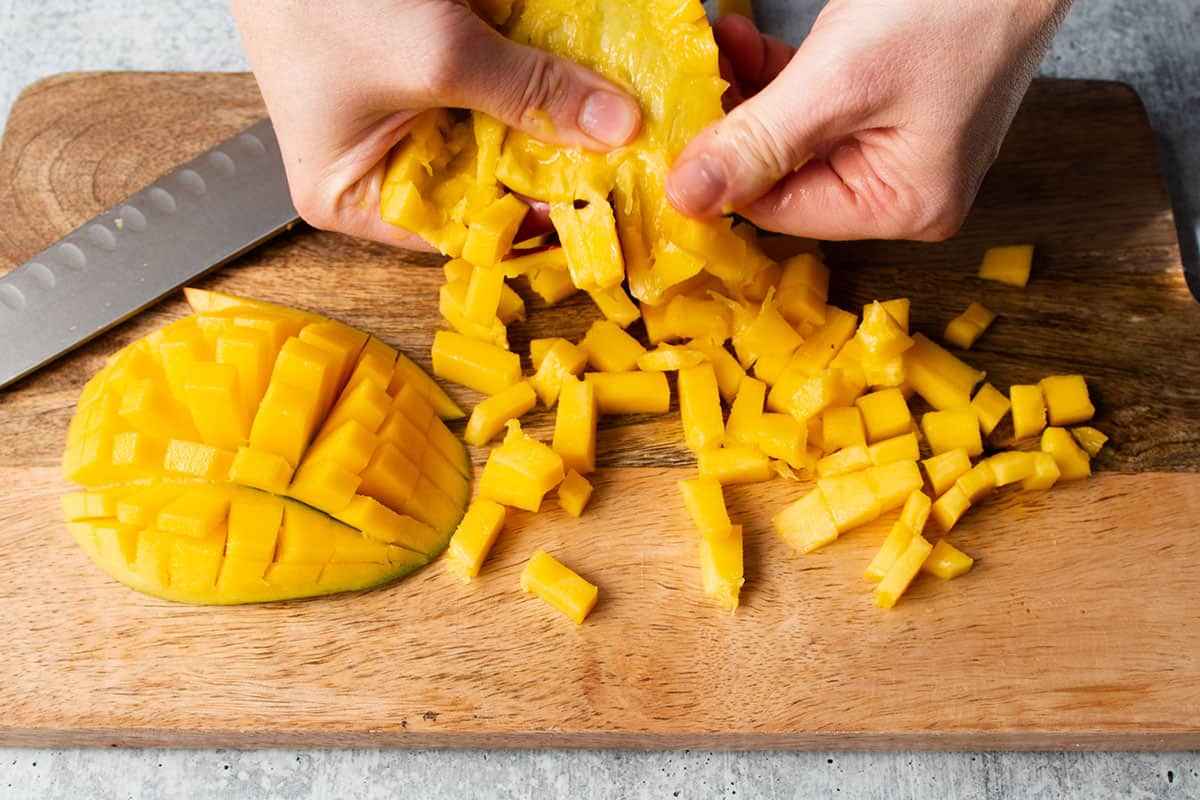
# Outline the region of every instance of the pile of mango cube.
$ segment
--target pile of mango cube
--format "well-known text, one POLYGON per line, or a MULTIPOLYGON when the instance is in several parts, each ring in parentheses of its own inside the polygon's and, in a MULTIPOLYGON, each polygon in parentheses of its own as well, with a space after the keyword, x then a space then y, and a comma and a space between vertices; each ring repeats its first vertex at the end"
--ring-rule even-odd
MULTIPOLYGON (((471 413, 464 438, 478 447, 505 433, 484 466, 477 497, 450 543, 449 567, 466 580, 475 577, 503 525, 505 506, 537 511, 553 489, 564 511, 580 516, 591 493, 598 419, 602 414, 667 413, 672 401, 667 373, 676 372, 678 404, 688 447, 696 453, 698 476, 678 483, 684 504, 700 535, 700 579, 705 592, 724 608, 735 610, 743 581, 742 528, 727 515, 723 486, 811 475, 816 485, 774 515, 775 529, 792 549, 807 554, 898 508, 901 514, 865 571, 878 606, 891 608, 921 570, 947 580, 968 572, 974 561, 943 537, 932 543, 925 537, 928 523, 948 535, 970 507, 1001 487, 1018 484, 1025 490, 1045 490, 1058 481, 1085 477, 1105 437, 1093 428, 1075 427, 1094 415, 1085 380, 1079 375, 1049 376, 1035 385, 1011 386, 1007 395, 982 379, 986 376, 934 341, 908 329, 909 299, 870 303, 859 316, 827 303, 829 272, 814 247, 764 269, 735 296, 709 276, 682 282, 663 304, 636 306, 634 314, 597 302, 603 315, 577 343, 563 338, 535 339, 529 345, 534 374, 522 374, 520 355, 505 348, 504 323, 524 318, 524 304, 503 278, 521 276, 550 305, 573 293, 570 238, 562 246, 540 249, 483 267, 456 258, 446 264, 441 310, 456 331, 437 332, 433 347, 434 374, 489 395, 471 413), (518 418, 540 405, 557 411, 552 442, 541 443, 522 431, 518 418), (985 440, 1010 412, 1015 443, 1040 437, 1040 450, 1008 449, 985 455, 985 440), (646 344, 625 329, 639 316, 645 324, 646 344), (909 406, 914 394, 931 408, 916 420, 909 406)), ((596 602, 597 588, 540 552, 522 577, 522 583, 580 622, 596 602)), ((1031 246, 989 250, 980 276, 1024 286, 1030 272, 1031 246)), ((949 323, 943 339, 969 348, 996 316, 974 303, 963 316, 949 323)))

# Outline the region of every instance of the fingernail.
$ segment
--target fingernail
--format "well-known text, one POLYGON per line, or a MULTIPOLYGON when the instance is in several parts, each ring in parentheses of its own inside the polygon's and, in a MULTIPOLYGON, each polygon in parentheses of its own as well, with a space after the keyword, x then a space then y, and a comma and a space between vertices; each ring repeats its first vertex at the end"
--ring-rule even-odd
POLYGON ((679 210, 693 214, 708 214, 720 212, 719 204, 726 190, 725 176, 717 163, 707 155, 701 155, 679 166, 671 172, 667 182, 667 191, 671 201, 679 210))
POLYGON ((640 112, 636 104, 630 99, 616 93, 605 91, 594 91, 586 97, 581 108, 578 121, 581 129, 591 137, 612 147, 624 145, 635 135, 640 123, 640 112))

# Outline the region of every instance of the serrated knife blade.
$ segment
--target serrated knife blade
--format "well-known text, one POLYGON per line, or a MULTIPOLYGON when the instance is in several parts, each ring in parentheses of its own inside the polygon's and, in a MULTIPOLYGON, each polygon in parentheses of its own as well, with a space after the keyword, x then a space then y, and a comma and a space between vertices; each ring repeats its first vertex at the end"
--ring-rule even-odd
POLYGON ((0 278, 0 389, 9 385, 151 305, 196 278, 223 265, 295 224, 300 219, 291 201, 278 144, 270 121, 266 118, 175 169, 84 224, 0 278))

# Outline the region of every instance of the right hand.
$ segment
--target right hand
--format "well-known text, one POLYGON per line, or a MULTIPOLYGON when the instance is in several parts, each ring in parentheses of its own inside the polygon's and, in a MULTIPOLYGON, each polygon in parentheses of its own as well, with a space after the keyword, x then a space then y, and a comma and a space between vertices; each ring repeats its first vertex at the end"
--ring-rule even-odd
POLYGON ((558 144, 604 151, 630 142, 640 130, 641 112, 633 98, 614 84, 577 64, 504 38, 464 4, 450 0, 350 0, 334 3, 305 0, 230 0, 249 57, 279 139, 294 204, 302 217, 312 225, 399 246, 429 248, 416 237, 380 220, 380 190, 389 152, 403 139, 419 112, 438 107, 478 109, 513 127, 558 144))

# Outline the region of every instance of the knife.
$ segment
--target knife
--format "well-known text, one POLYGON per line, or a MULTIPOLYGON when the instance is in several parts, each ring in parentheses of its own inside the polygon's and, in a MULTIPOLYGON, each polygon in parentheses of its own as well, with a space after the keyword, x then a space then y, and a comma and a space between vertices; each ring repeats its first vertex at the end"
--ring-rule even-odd
POLYGON ((278 143, 269 119, 263 120, 167 173, 148 186, 90 220, 0 278, 0 389, 9 385, 137 313, 200 276, 223 265, 297 223, 300 218, 291 201, 278 143))

